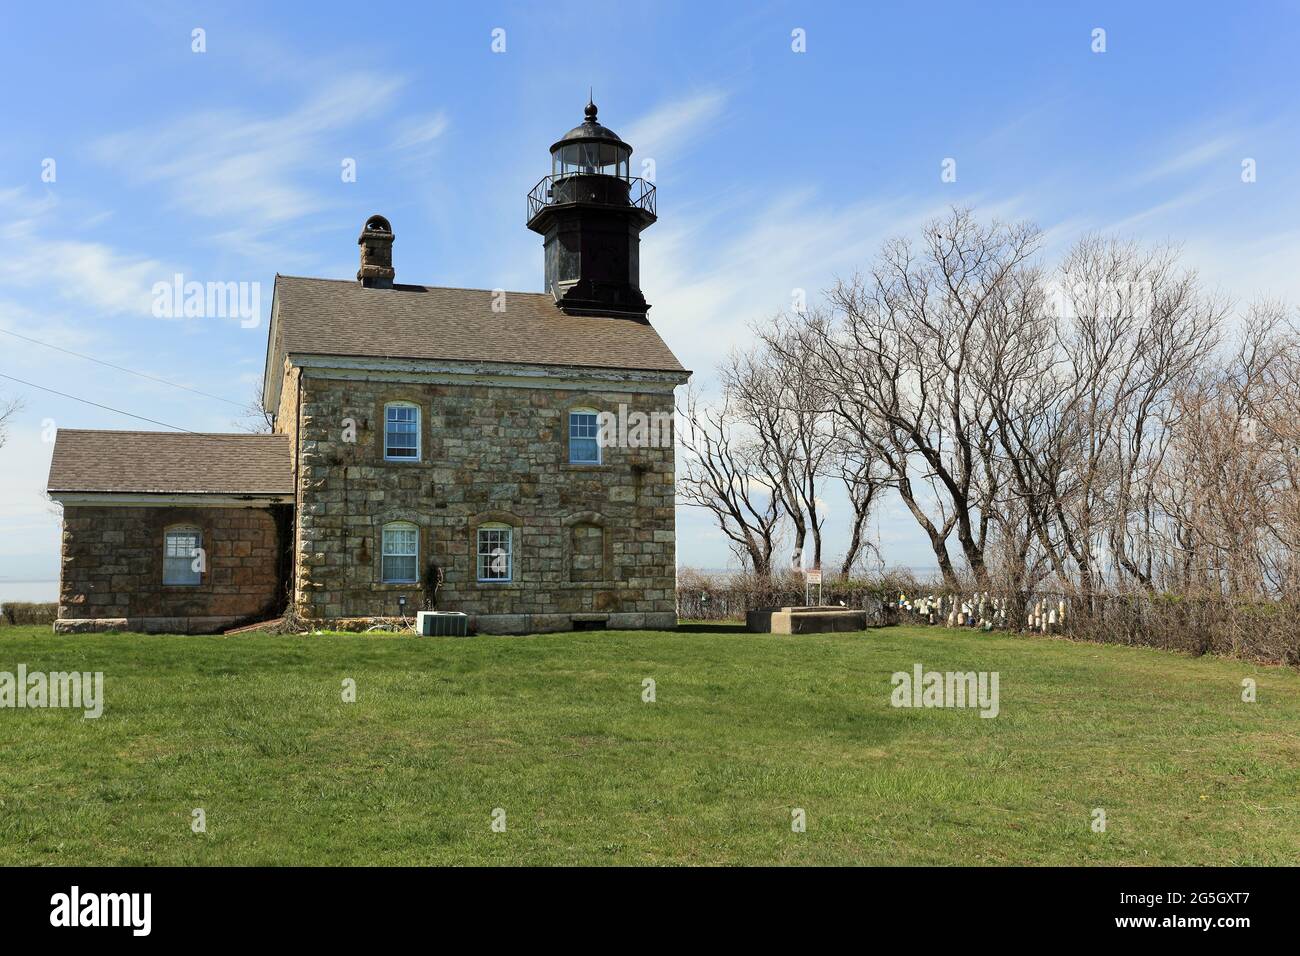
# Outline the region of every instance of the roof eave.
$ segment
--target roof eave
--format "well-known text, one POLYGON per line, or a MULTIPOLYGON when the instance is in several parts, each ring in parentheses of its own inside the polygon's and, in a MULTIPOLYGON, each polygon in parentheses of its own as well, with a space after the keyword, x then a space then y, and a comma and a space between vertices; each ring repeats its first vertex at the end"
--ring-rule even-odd
POLYGON ((272 368, 280 363, 273 361, 280 352, 277 346, 279 286, 280 275, 277 273, 273 289, 273 294, 268 325, 268 333, 262 398, 263 410, 269 414, 273 414, 278 410, 280 390, 282 386, 282 375, 272 375, 272 368))
POLYGON ((377 356, 363 354, 293 351, 285 354, 294 365, 325 367, 330 360, 347 360, 350 365, 371 363, 378 369, 398 363, 423 366, 431 370, 444 370, 471 374, 482 367, 501 372, 516 370, 524 374, 562 374, 613 375, 623 372, 666 378, 680 379, 679 384, 688 380, 694 372, 684 368, 640 367, 517 362, 415 357, 396 355, 377 356))
POLYGON ((65 506, 201 507, 259 507, 294 502, 293 492, 219 492, 114 490, 47 489, 49 497, 65 506))

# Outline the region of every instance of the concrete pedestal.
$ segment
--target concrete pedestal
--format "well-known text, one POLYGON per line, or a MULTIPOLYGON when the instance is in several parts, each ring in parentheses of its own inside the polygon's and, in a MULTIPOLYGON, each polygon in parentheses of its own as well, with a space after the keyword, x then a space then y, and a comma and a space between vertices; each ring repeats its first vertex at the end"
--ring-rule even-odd
POLYGON ((790 607, 757 609, 746 612, 746 626, 749 631, 759 633, 788 634, 807 634, 866 630, 866 612, 861 610, 830 606, 790 607))

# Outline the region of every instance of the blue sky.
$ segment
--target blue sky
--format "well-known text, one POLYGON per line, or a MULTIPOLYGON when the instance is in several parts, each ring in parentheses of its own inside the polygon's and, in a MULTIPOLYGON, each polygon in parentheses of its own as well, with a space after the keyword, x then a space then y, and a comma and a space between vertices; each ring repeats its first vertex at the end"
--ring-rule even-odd
MULTIPOLYGON (((1296 4, 1082 3, 655 3, 221 5, 120 3, 67 9, 9 5, 0 24, 0 77, 7 92, 0 155, 0 327, 243 403, 262 372, 266 329, 229 319, 157 319, 150 312, 152 284, 182 272, 188 280, 261 282, 264 315, 275 273, 353 277, 361 222, 377 211, 394 222, 398 281, 540 291, 541 240, 524 228, 525 194, 548 169, 547 146, 579 120, 590 85, 604 121, 656 164, 660 221, 642 237, 642 278, 655 324, 707 392, 715 364, 804 287, 811 296, 865 264, 880 242, 960 202, 991 216, 1032 219, 1047 231, 1048 255, 1093 229, 1153 242, 1175 240, 1208 283, 1243 301, 1260 293, 1299 301, 1300 129, 1294 109, 1300 14, 1296 4), (940 181, 943 159, 956 159, 957 182, 940 181), (1256 160, 1257 182, 1240 181, 1244 158, 1256 160), (356 160, 357 182, 342 182, 343 160, 356 160), (205 30, 206 53, 191 52, 194 28, 205 30), (792 30, 806 31, 806 53, 792 51, 792 30), (1105 29, 1106 53, 1092 52, 1094 28, 1105 29), (505 53, 492 52, 495 28, 505 30, 505 53), (54 159, 55 181, 41 180, 44 160, 54 159)), ((0 456, 0 580, 57 580, 58 521, 42 494, 54 427, 137 428, 132 420, 0 379, 0 395, 26 400, 0 456)), ((237 408, 0 335, 0 372, 194 430, 229 430, 237 408)), ((899 505, 888 503, 875 527, 891 564, 930 565, 929 549, 899 505)), ((708 568, 727 564, 726 546, 702 514, 679 514, 679 561, 708 568)), ((843 509, 829 491, 832 555, 843 509)))

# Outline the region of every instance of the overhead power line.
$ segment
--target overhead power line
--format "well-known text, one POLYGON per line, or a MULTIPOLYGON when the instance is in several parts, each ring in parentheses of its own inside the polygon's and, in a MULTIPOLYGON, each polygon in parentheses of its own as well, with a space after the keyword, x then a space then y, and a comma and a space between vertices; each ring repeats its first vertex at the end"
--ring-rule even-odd
POLYGON ((105 410, 141 421, 160 426, 180 432, 211 438, 215 440, 231 440, 212 433, 198 432, 168 423, 160 421, 86 399, 2 373, 0 373, 1 378, 57 395, 61 397, 105 410))
POLYGON ((46 342, 0 327, 0 332, 10 336, 105 366, 116 370, 125 372, 158 383, 184 390, 238 407, 245 408, 243 404, 226 398, 138 371, 46 342))

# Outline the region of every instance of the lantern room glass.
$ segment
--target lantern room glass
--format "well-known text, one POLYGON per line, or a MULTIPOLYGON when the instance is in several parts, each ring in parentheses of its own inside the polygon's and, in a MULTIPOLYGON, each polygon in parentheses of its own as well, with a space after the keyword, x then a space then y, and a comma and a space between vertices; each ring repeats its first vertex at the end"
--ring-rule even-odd
POLYGON ((609 175, 625 180, 629 179, 630 148, 609 142, 575 142, 561 147, 553 152, 552 174, 557 177, 573 175, 609 175))

